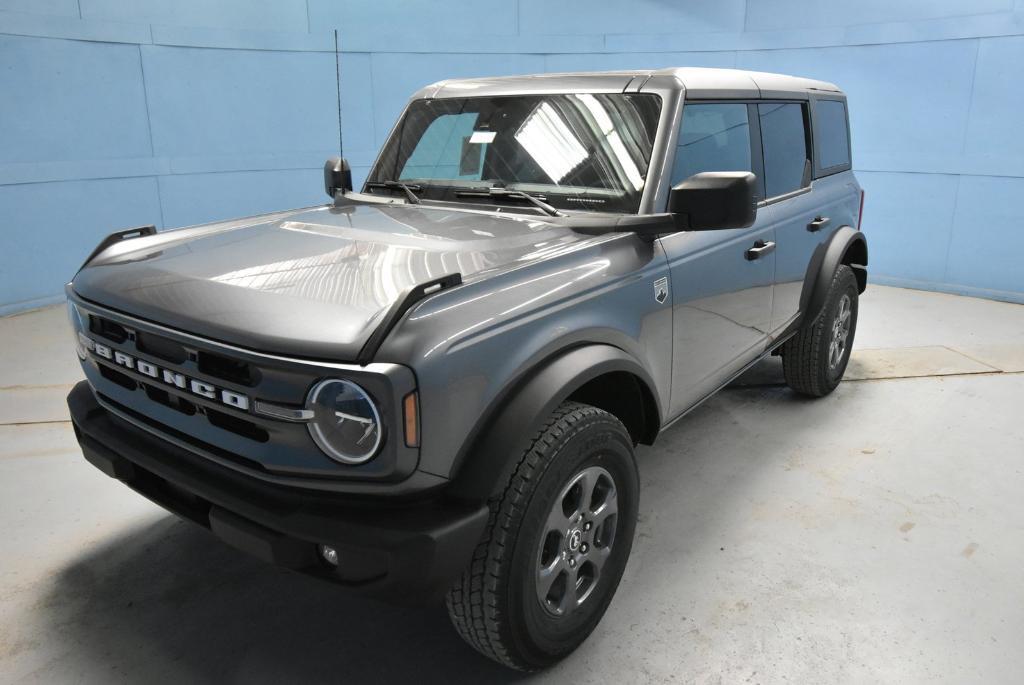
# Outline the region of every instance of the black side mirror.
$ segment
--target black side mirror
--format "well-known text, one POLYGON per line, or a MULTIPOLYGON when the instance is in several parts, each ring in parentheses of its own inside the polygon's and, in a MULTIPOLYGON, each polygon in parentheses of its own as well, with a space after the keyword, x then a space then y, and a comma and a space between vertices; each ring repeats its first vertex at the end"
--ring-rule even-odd
POLYGON ((689 177, 672 188, 669 198, 669 212, 679 216, 687 230, 711 230, 749 227, 755 222, 757 209, 756 186, 756 176, 749 172, 702 172, 689 177))
POLYGON ((347 192, 353 190, 351 168, 348 162, 343 158, 333 157, 328 159, 324 166, 324 186, 326 194, 333 199, 337 190, 341 190, 347 192))

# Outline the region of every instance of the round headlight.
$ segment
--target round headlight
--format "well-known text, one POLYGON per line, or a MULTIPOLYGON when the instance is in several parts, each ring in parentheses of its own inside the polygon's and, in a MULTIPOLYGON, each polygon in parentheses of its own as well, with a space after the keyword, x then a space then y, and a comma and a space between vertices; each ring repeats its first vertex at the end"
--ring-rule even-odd
POLYGON ((382 442, 383 430, 378 410, 372 399, 359 385, 346 380, 328 379, 319 383, 311 390, 306 406, 314 412, 308 427, 314 441, 329 457, 347 464, 362 464, 375 456, 382 442))

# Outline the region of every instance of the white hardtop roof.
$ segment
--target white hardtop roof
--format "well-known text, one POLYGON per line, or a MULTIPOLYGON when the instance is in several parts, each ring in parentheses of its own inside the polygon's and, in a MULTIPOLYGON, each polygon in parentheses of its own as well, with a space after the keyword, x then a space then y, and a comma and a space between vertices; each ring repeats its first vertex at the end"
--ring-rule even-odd
POLYGON ((653 70, 640 70, 558 73, 449 80, 438 82, 419 91, 415 97, 470 97, 509 94, 575 92, 639 92, 648 81, 655 78, 664 88, 665 78, 673 79, 692 98, 777 98, 797 96, 805 97, 809 91, 842 93, 836 85, 822 81, 773 73, 728 69, 687 67, 676 67, 653 70))

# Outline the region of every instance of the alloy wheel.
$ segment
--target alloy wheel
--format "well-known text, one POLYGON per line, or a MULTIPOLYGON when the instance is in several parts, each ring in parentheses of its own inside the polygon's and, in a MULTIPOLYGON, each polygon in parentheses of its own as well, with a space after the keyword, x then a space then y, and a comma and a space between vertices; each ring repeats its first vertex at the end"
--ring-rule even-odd
POLYGON ((554 502, 547 518, 537 554, 535 585, 538 600, 550 615, 562 617, 572 613, 590 597, 600 581, 603 568, 611 554, 617 525, 618 499, 615 482, 609 471, 597 466, 589 466, 573 476, 563 488, 554 502))
POLYGON ((852 313, 851 300, 849 294, 844 294, 840 300, 836 316, 832 324, 832 333, 829 348, 829 369, 833 370, 837 368, 843 358, 847 348, 847 343, 850 331, 852 313))

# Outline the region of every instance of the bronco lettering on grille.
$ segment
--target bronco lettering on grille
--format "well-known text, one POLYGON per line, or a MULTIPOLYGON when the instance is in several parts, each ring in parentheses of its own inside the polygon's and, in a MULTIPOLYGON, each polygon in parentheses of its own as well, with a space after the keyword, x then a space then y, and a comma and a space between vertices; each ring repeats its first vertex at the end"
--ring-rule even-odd
POLYGON ((152 363, 113 349, 105 344, 95 341, 79 332, 80 341, 90 352, 117 365, 183 390, 187 390, 198 396, 217 401, 240 410, 247 411, 250 405, 249 398, 245 395, 221 388, 207 382, 191 378, 177 371, 160 367, 152 363))

